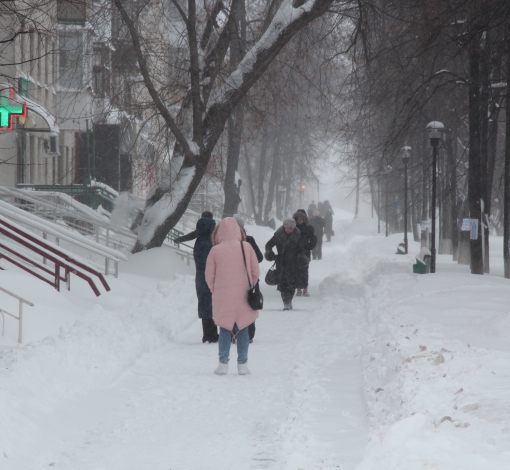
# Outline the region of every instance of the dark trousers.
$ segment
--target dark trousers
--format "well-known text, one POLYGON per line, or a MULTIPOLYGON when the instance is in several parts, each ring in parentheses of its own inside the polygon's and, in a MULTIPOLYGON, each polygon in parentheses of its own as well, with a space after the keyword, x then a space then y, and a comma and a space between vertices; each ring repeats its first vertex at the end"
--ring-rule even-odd
POLYGON ((322 242, 323 244, 322 237, 321 238, 317 240, 317 243, 315 247, 312 251, 312 256, 314 260, 317 259, 322 259, 322 242))
POLYGON ((202 342, 205 343, 205 342, 214 343, 218 341, 218 334, 217 327, 212 319, 202 319, 203 335, 202 342))
POLYGON ((248 326, 249 338, 250 342, 252 342, 253 338, 254 338, 256 329, 255 324, 255 322, 248 326))

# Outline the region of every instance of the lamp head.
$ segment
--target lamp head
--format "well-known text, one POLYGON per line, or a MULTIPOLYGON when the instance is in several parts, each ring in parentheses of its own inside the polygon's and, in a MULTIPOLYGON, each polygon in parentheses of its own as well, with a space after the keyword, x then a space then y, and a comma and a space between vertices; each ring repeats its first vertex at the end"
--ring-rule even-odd
POLYGON ((402 149, 403 154, 402 158, 404 165, 407 165, 410 159, 410 151, 413 149, 409 146, 404 146, 402 149))
POLYGON ((437 147, 442 137, 442 133, 444 130, 444 126, 441 122, 437 121, 433 121, 428 124, 427 123, 426 129, 428 130, 430 142, 433 147, 437 147))

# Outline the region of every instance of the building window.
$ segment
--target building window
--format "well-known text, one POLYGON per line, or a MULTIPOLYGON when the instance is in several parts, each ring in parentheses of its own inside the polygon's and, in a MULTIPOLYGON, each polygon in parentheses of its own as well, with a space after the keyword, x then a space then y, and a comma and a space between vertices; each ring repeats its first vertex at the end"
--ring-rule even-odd
POLYGON ((81 89, 83 85, 83 37, 81 32, 62 32, 59 37, 60 42, 59 47, 59 83, 63 88, 77 89, 81 89))
POLYGON ((109 51, 108 47, 100 43, 95 43, 93 50, 93 64, 92 71, 93 89, 98 96, 103 97, 110 94, 110 71, 108 67, 109 63, 109 51))
POLYGON ((22 97, 30 98, 30 83, 27 79, 20 77, 18 83, 18 91, 19 95, 24 96, 22 97))
POLYGON ((57 20, 59 23, 68 24, 85 25, 86 17, 86 2, 84 1, 72 0, 74 1, 64 0, 57 0, 57 20))

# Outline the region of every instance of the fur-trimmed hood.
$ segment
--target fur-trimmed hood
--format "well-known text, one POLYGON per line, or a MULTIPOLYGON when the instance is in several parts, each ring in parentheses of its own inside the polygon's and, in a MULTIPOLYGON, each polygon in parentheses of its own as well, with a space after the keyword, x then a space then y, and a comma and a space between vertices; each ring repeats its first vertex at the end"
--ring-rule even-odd
POLYGON ((296 222, 298 228, 299 228, 299 224, 297 223, 297 219, 298 217, 302 219, 305 226, 306 224, 306 226, 310 225, 310 223, 307 215, 302 212, 298 211, 299 212, 295 212, 293 216, 292 216, 296 222))

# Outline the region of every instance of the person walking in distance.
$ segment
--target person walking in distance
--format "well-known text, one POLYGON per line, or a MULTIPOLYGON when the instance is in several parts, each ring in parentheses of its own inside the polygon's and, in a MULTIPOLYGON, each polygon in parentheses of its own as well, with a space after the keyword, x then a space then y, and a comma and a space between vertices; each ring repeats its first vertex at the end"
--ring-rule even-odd
POLYGON ((328 209, 325 214, 324 219, 326 223, 324 232, 325 232, 327 240, 327 242, 331 242, 331 238, 334 234, 333 227, 333 215, 332 211, 328 209))
MULTIPOLYGON (((234 217, 238 224, 241 229, 244 233, 246 240, 252 247, 255 252, 258 262, 261 263, 264 259, 263 255, 258 246, 253 236, 247 235, 244 225, 244 221, 239 217, 236 216, 234 217)), ((250 324, 248 328, 249 332, 249 342, 252 343, 255 335, 256 328, 255 323, 250 324)))
POLYGON ((326 225, 326 221, 320 216, 320 213, 317 209, 313 214, 312 218, 310 220, 310 225, 314 228, 316 239, 317 237, 317 242, 316 246, 312 250, 312 254, 313 260, 322 260, 322 245, 323 241, 324 229, 326 225))
POLYGON ((314 232, 314 228, 310 225, 308 217, 303 209, 299 209, 293 216, 294 220, 296 221, 297 227, 300 231, 300 237, 303 248, 303 252, 306 257, 306 263, 299 262, 297 267, 296 296, 303 296, 308 297, 309 295, 308 291, 309 273, 309 264, 311 256, 311 250, 316 247, 317 239, 314 232))
POLYGON ((234 218, 226 217, 214 231, 212 236, 213 246, 207 259, 205 274, 207 283, 212 293, 213 318, 216 325, 220 327, 219 340, 219 365, 214 372, 218 375, 225 375, 228 371, 228 367, 232 334, 236 340, 238 356, 237 360, 238 372, 241 376, 250 373, 247 365, 248 359, 249 337, 248 326, 254 322, 258 316, 258 311, 251 309, 248 303, 247 296, 249 286, 247 272, 253 286, 259 279, 259 265, 255 252, 249 243, 245 241, 244 233, 234 218), (245 258, 242 256, 244 248, 245 258))
POLYGON ((313 212, 317 210, 317 206, 315 205, 314 200, 312 200, 307 209, 307 214, 309 218, 311 218, 313 214, 313 212))
POLYGON ((296 226, 296 221, 292 218, 285 218, 282 226, 278 228, 273 236, 265 245, 265 258, 269 261, 276 261, 276 268, 278 281, 277 288, 281 295, 284 305, 284 310, 292 310, 292 301, 296 287, 296 272, 298 264, 304 262, 306 258, 302 244, 300 231, 296 226), (277 255, 272 250, 276 245, 277 255))
POLYGON ((212 246, 211 236, 216 224, 212 217, 203 217, 196 223, 196 229, 189 234, 179 238, 183 241, 196 239, 193 249, 193 253, 196 270, 195 282, 198 301, 198 315, 202 322, 203 335, 202 342, 216 343, 218 340, 218 333, 217 328, 212 318, 212 305, 211 292, 206 282, 205 275, 206 262, 212 246))

